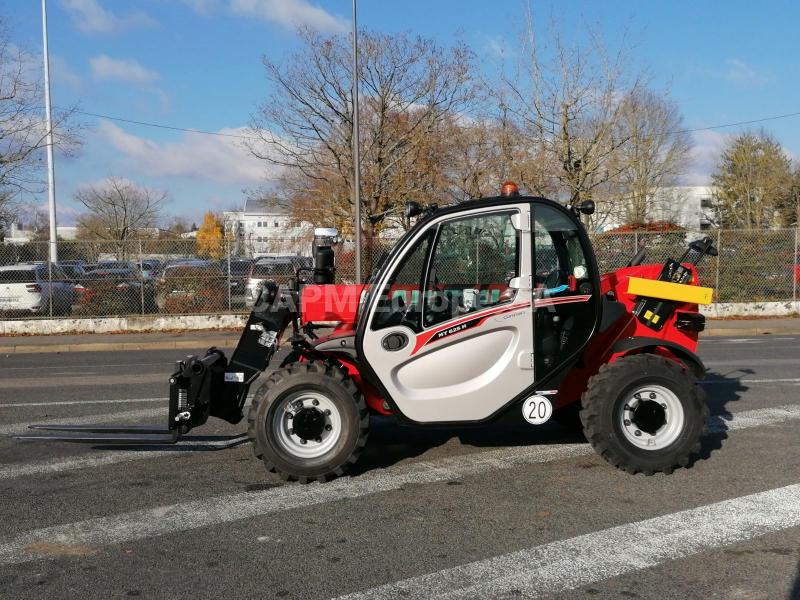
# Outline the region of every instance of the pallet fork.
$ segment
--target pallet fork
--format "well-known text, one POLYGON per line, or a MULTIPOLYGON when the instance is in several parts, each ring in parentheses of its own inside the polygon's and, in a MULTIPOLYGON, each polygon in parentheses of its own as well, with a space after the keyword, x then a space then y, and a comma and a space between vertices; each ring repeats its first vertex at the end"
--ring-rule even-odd
POLYGON ((264 287, 229 361, 221 350, 212 347, 202 356, 193 355, 175 363, 175 371, 169 378, 170 390, 167 426, 134 424, 128 425, 31 425, 33 432, 16 436, 20 440, 40 440, 91 443, 102 445, 150 445, 173 444, 190 430, 205 423, 210 415, 235 424, 243 419, 243 409, 251 385, 270 363, 283 333, 291 322, 297 329, 297 292, 289 290, 279 290, 273 282, 267 282, 264 287))

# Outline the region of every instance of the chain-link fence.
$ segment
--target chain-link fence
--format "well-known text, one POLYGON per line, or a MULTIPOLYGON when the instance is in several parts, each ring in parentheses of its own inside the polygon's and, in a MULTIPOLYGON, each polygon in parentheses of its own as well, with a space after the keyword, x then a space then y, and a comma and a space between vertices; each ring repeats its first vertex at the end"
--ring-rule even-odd
MULTIPOLYGON (((204 245, 204 254, 199 254, 196 240, 59 241, 57 264, 48 263, 48 242, 32 242, 21 245, 0 244, 0 318, 78 316, 120 316, 124 315, 245 313, 251 308, 264 281, 271 280, 280 285, 287 285, 298 269, 313 267, 309 241, 278 239, 279 252, 239 256, 236 245, 222 240, 216 245, 204 245)), ((647 248, 646 262, 659 263, 670 257, 679 259, 691 241, 709 234, 719 250, 719 256, 705 258, 699 267, 700 283, 715 289, 715 302, 797 301, 800 270, 797 229, 777 230, 745 230, 608 233, 593 235, 594 250, 602 273, 625 266, 641 246, 647 248)), ((355 252, 351 244, 344 244, 336 249, 337 283, 355 282, 355 252)), ((381 239, 365 246, 362 256, 365 277, 376 268, 395 242, 381 239)))

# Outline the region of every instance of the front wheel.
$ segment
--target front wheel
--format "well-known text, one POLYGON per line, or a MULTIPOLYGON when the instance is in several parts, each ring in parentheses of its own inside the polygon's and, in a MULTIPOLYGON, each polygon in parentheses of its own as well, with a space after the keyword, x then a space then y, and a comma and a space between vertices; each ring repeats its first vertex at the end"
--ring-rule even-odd
POLYGON ((625 357, 601 367, 597 375, 591 378, 582 398, 581 418, 586 436, 596 451, 614 466, 631 473, 641 472, 649 476, 657 472, 671 473, 678 466, 687 467, 693 455, 699 452, 708 412, 703 393, 693 376, 678 363, 660 356, 649 354, 638 354, 625 357))
POLYGON ((255 394, 248 416, 248 435, 252 440, 256 456, 263 461, 269 471, 276 472, 284 478, 303 482, 324 481, 343 474, 358 458, 367 440, 369 416, 364 399, 352 380, 342 370, 317 362, 298 362, 273 372, 255 394))

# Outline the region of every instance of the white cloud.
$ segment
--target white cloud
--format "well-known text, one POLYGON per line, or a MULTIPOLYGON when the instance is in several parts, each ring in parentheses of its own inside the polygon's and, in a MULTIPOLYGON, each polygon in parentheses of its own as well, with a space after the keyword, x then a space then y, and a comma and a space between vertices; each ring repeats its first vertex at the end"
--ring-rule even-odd
POLYGON ((121 17, 102 7, 98 0, 62 0, 62 5, 69 12, 76 27, 84 33, 92 33, 109 34, 136 27, 148 27, 153 26, 157 23, 146 14, 141 12, 134 12, 121 17))
POLYGON ((230 7, 233 12, 241 16, 254 17, 273 22, 287 29, 293 30, 298 27, 305 26, 319 31, 338 32, 346 32, 349 27, 349 22, 317 6, 311 4, 305 0, 230 0, 230 7))
MULTIPOLYGON (((268 168, 264 161, 253 157, 243 146, 243 140, 236 138, 185 132, 178 141, 160 143, 131 134, 106 120, 100 122, 99 132, 109 143, 131 161, 135 169, 146 175, 184 177, 196 180, 208 180, 226 184, 244 184, 263 183, 266 178, 274 178, 280 171, 276 168, 268 168)), ((222 128, 218 133, 230 135, 247 135, 248 129, 241 128, 222 128)))
POLYGON ((759 87, 764 85, 768 82, 768 78, 740 59, 732 58, 726 61, 727 69, 725 74, 725 78, 738 85, 744 87, 759 87))
POLYGON ((201 14, 209 14, 220 6, 221 0, 182 0, 183 3, 187 5, 195 11, 201 14))
POLYGON ((155 82, 159 77, 158 73, 146 68, 133 59, 114 59, 105 55, 100 55, 89 60, 93 76, 98 79, 111 80, 116 80, 137 85, 149 86, 155 82))
POLYGON ((683 184, 688 185, 704 186, 710 184, 711 175, 715 170, 720 156, 729 139, 729 135, 715 130, 693 132, 693 140, 694 144, 691 155, 691 165, 689 171, 683 178, 683 184))

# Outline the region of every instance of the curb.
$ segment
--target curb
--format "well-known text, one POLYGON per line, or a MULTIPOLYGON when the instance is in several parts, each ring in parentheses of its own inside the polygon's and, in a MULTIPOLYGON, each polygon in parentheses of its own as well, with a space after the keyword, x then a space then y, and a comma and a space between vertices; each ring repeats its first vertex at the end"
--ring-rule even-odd
MULTIPOLYGON (((72 344, 40 344, 0 345, 0 355, 84 352, 123 351, 128 350, 137 351, 183 349, 195 349, 215 346, 223 348, 235 346, 239 336, 231 337, 208 338, 191 340, 158 341, 150 342, 91 342, 72 344)), ((766 326, 762 327, 730 328, 707 328, 700 337, 740 337, 764 335, 800 335, 800 327, 792 328, 778 328, 766 326)))
POLYGON ((123 342, 63 344, 47 344, 37 345, 31 344, 9 345, 0 345, 0 355, 83 352, 91 352, 137 350, 143 351, 148 350, 195 349, 215 346, 225 348, 236 344, 237 338, 208 338, 200 340, 190 340, 147 342, 138 343, 134 342, 123 342))
POLYGON ((743 336, 772 335, 800 335, 800 327, 779 328, 765 326, 763 327, 729 328, 715 328, 711 327, 702 332, 700 337, 715 337, 726 336, 730 337, 743 336))

